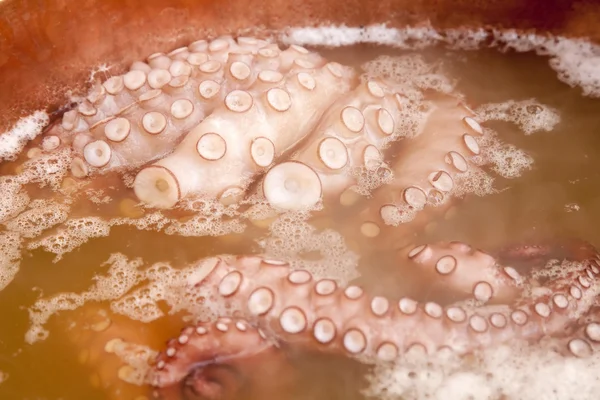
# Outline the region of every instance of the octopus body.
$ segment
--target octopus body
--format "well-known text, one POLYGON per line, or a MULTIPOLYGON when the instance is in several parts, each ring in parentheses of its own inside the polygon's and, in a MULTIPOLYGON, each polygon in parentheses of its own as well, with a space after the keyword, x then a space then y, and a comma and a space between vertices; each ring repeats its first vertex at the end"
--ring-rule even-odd
MULTIPOLYGON (((369 199, 353 221, 357 233, 367 238, 396 237, 381 232, 403 226, 410 231, 426 223, 453 203, 461 177, 479 170, 486 163, 481 154, 486 132, 460 98, 439 92, 414 100, 403 83, 384 79, 360 78, 354 68, 341 65, 299 46, 284 49, 260 39, 221 37, 209 42, 199 41, 166 54, 158 53, 132 65, 127 73, 96 84, 82 102, 46 133, 42 143, 44 152, 66 147, 74 153, 71 175, 82 180, 113 172, 137 170, 132 189, 142 204, 159 209, 175 208, 182 199, 204 196, 228 204, 262 196, 276 211, 313 210, 319 203, 329 206, 353 206, 361 195, 360 187, 369 189, 369 199)), ((517 338, 535 342, 544 337, 557 338, 559 351, 582 358, 600 346, 600 325, 593 305, 597 297, 600 257, 594 247, 575 240, 508 247, 499 251, 496 257, 458 242, 415 245, 397 250, 398 264, 407 265, 428 279, 473 302, 442 304, 374 295, 357 285, 341 286, 333 279, 313 276, 308 270, 292 269, 285 260, 270 260, 257 255, 212 257, 198 262, 204 278, 195 283, 230 310, 215 321, 188 326, 159 354, 149 378, 164 398, 184 399, 186 390, 211 399, 236 391, 236 378, 211 379, 208 366, 243 364, 243 360, 259 358, 275 360, 281 357, 281 344, 382 362, 394 361, 409 352, 435 353, 444 349, 463 354, 517 338), (519 274, 517 264, 524 264, 528 272, 519 274)))

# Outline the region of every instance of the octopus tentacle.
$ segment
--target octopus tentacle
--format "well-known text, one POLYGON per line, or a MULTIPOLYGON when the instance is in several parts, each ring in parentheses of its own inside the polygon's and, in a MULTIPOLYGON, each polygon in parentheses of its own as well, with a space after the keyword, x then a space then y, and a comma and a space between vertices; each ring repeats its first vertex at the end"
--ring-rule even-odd
POLYGON ((588 357, 600 350, 600 308, 597 304, 590 311, 587 316, 580 321, 574 331, 562 338, 552 340, 551 344, 558 353, 568 356, 573 356, 583 358, 588 357))
POLYGON ((534 339, 546 334, 557 334, 565 329, 577 318, 589 310, 599 292, 596 277, 600 273, 598 257, 588 244, 578 244, 574 246, 564 246, 562 253, 568 256, 549 265, 545 261, 550 260, 550 254, 532 275, 526 279, 512 267, 499 265, 491 256, 462 243, 453 242, 447 245, 422 245, 413 248, 403 254, 430 274, 435 273, 438 280, 444 280, 450 289, 465 293, 471 293, 476 300, 483 302, 493 301, 508 304, 512 303, 511 307, 483 307, 477 308, 476 312, 491 318, 492 313, 498 321, 510 317, 520 329, 512 329, 515 335, 534 339))
POLYGON ((473 115, 454 98, 448 97, 431 101, 426 120, 416 137, 404 139, 392 168, 394 179, 384 187, 376 189, 368 206, 359 216, 362 234, 377 236, 379 229, 386 225, 396 226, 414 220, 418 215, 422 215, 421 219, 429 220, 432 216, 432 212, 425 214, 418 212, 429 205, 443 211, 450 204, 449 200, 456 188, 458 177, 479 167, 471 160, 481 152, 477 139, 483 132, 481 126, 473 119, 473 115))
POLYGON ((484 302, 492 301, 497 302, 513 301, 521 290, 518 285, 522 283, 522 279, 518 272, 511 267, 499 265, 496 259, 490 255, 461 242, 439 243, 406 247, 398 252, 398 259, 418 268, 418 274, 434 284, 441 283, 449 290, 473 296, 476 300, 484 302))
POLYGON ((262 183, 265 196, 271 205, 281 209, 297 209, 313 207, 321 198, 337 199, 346 190, 356 184, 357 170, 364 169, 372 173, 383 164, 382 152, 390 141, 397 139, 398 135, 395 128, 400 118, 399 114, 401 105, 395 93, 385 83, 369 80, 359 86, 346 96, 337 101, 328 109, 311 136, 309 142, 295 153, 290 161, 279 164, 268 171, 262 183))
POLYGON ((170 340, 167 344, 167 350, 160 355, 156 361, 156 368, 151 378, 153 386, 162 388, 160 394, 163 399, 177 399, 181 398, 182 391, 189 391, 201 398, 214 399, 229 398, 242 387, 244 375, 243 367, 244 359, 261 357, 273 360, 281 357, 273 342, 268 340, 262 332, 242 319, 222 318, 215 322, 203 323, 183 329, 178 338, 170 340), (225 370, 215 371, 210 368, 225 365, 229 367, 225 370), (178 385, 182 381, 186 382, 183 388, 178 385), (215 373, 221 376, 214 377, 215 373))
POLYGON ((52 151, 62 146, 70 146, 75 153, 71 171, 75 177, 82 178, 92 173, 139 166, 162 157, 171 152, 186 134, 220 106, 230 92, 236 89, 247 89, 257 81, 266 82, 272 85, 282 80, 274 78, 299 70, 320 68, 327 62, 319 55, 298 46, 291 46, 282 52, 277 45, 263 40, 241 37, 237 41, 227 35, 211 41, 198 41, 168 53, 155 53, 143 61, 134 62, 125 74, 112 77, 101 83, 97 81, 85 97, 74 109, 64 112, 62 120, 46 133, 42 148, 46 151, 52 151))
MULTIPOLYGON (((484 290, 471 287, 475 296, 483 296, 482 300, 489 300, 491 290, 504 303, 474 307, 456 304, 445 306, 432 302, 422 303, 407 297, 396 300, 381 296, 372 296, 356 285, 341 287, 331 279, 317 279, 304 269, 290 270, 285 262, 254 256, 211 259, 204 264, 211 270, 201 284, 213 289, 226 304, 226 309, 239 310, 249 322, 254 322, 270 335, 292 345, 351 356, 359 356, 387 361, 395 359, 403 353, 417 350, 431 353, 446 347, 460 354, 485 346, 515 338, 536 340, 546 335, 561 335, 577 316, 583 315, 591 306, 598 293, 597 277, 600 273, 598 253, 585 252, 586 257, 577 261, 563 261, 549 267, 547 280, 541 285, 534 279, 530 279, 516 291, 518 277, 512 269, 499 267, 490 256, 461 243, 421 246, 412 249, 405 256, 424 268, 446 270, 446 261, 440 266, 439 260, 451 256, 456 262, 454 271, 465 276, 472 275, 470 282, 482 279, 489 287, 484 290)), ((450 284, 463 291, 467 288, 459 279, 450 278, 450 284)))
POLYGON ((255 91, 251 86, 248 91, 234 90, 226 95, 223 106, 218 108, 200 124, 188 133, 172 154, 144 168, 138 173, 134 182, 134 191, 139 199, 150 206, 162 208, 172 207, 182 198, 191 194, 207 195, 212 198, 216 197, 225 202, 241 197, 248 185, 260 171, 269 166, 284 152, 290 149, 306 136, 325 108, 337 96, 349 90, 353 71, 338 64, 328 64, 311 72, 290 73, 279 83, 260 85, 255 91))

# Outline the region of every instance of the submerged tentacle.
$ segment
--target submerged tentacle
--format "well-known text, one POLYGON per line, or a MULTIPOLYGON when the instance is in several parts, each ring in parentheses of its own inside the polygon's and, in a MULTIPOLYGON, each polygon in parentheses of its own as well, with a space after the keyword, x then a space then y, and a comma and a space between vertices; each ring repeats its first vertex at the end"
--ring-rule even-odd
POLYGON ((551 348, 563 355, 584 358, 588 357, 600 350, 600 307, 596 304, 586 316, 580 320, 573 332, 569 332, 565 337, 557 338, 553 338, 549 340, 551 348))
POLYGON ((483 133, 482 127, 473 119, 471 112, 454 98, 448 96, 441 99, 432 100, 428 103, 429 108, 425 122, 415 137, 403 139, 392 166, 393 178, 390 183, 375 190, 366 208, 359 214, 360 230, 364 235, 372 237, 378 236, 382 228, 387 225, 397 227, 402 224, 409 222, 420 224, 431 219, 434 214, 447 208, 450 204, 450 199, 457 190, 457 182, 460 177, 479 168, 473 161, 473 157, 479 155, 481 151, 477 140, 483 133), (432 207, 428 213, 420 213, 425 207, 432 207))
POLYGON ((439 243, 406 247, 398 252, 398 260, 402 263, 407 263, 409 268, 418 268, 418 274, 428 281, 431 286, 442 284, 445 290, 471 296, 477 300, 483 302, 489 301, 506 303, 514 300, 521 291, 520 284, 522 284, 520 275, 513 268, 499 265, 497 260, 490 255, 461 242, 439 243))
POLYGON ((263 40, 242 37, 235 40, 227 35, 209 42, 202 40, 174 50, 168 54, 154 53, 145 61, 134 62, 126 74, 114 76, 101 83, 97 81, 77 107, 64 113, 62 120, 47 131, 41 148, 45 151, 53 151, 62 146, 69 146, 75 154, 71 171, 75 177, 82 178, 92 173, 136 167, 160 158, 171 152, 184 136, 222 104, 227 94, 236 89, 246 89, 257 82, 278 83, 284 75, 296 69, 312 69, 322 67, 326 62, 321 56, 300 46, 291 46, 282 52, 276 44, 263 40))
POLYGON ((391 141, 398 139, 399 133, 396 128, 401 118, 400 111, 401 105, 392 89, 383 83, 370 80, 359 86, 347 95, 335 102, 326 112, 306 144, 295 153, 291 160, 277 165, 268 171, 262 183, 264 194, 271 205, 279 209, 293 210, 310 208, 323 198, 340 202, 340 195, 346 190, 357 183, 357 176, 363 169, 373 174, 383 163, 383 151, 391 141))
MULTIPOLYGON (((494 294, 502 304, 477 306, 454 304, 445 306, 432 302, 421 303, 406 297, 396 300, 366 293, 364 289, 354 285, 343 287, 333 280, 316 278, 306 270, 291 270, 285 262, 265 259, 257 256, 225 257, 205 261, 211 271, 200 285, 215 288, 216 296, 225 302, 225 309, 238 313, 264 331, 267 335, 287 344, 313 350, 390 361, 407 352, 416 351, 435 352, 442 348, 449 348, 460 354, 515 338, 537 340, 544 336, 561 336, 575 319, 588 311, 598 293, 596 278, 600 272, 597 252, 574 253, 578 261, 563 260, 542 270, 547 276, 547 280, 541 283, 536 275, 524 280, 511 268, 497 266, 490 256, 462 244, 421 245, 404 255, 422 267, 447 269, 448 263, 439 261, 452 256, 456 274, 473 275, 468 278, 472 283, 481 278, 485 288, 471 287, 474 296, 486 303, 494 294)), ((467 286, 456 277, 449 282, 458 290, 466 290, 467 286)), ((177 348, 177 353, 187 351, 184 345, 177 348)))
POLYGON ((240 392, 263 391, 257 385, 269 385, 268 392, 273 394, 277 386, 286 386, 294 377, 293 371, 285 369, 288 364, 285 355, 259 330, 242 319, 221 318, 215 322, 203 323, 183 329, 178 338, 169 341, 167 350, 158 357, 156 367, 150 377, 153 386, 159 388, 158 394, 162 400, 177 400, 181 398, 196 397, 208 399, 234 399, 240 392), (279 379, 277 383, 262 379, 258 374, 264 376, 276 372, 279 379))

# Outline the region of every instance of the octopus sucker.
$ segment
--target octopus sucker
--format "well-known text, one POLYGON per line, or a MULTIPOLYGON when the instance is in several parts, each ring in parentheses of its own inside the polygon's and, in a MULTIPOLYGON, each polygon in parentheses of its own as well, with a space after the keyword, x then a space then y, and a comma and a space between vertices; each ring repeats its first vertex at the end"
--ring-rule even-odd
MULTIPOLYGON (((172 154, 141 170, 134 183, 134 189, 139 199, 149 205, 164 208, 174 206, 179 198, 172 196, 178 186, 181 195, 198 194, 215 197, 228 187, 235 186, 243 187, 249 183, 242 178, 250 180, 284 153, 294 146, 308 134, 312 123, 320 117, 323 110, 333 97, 346 91, 350 84, 341 78, 334 78, 322 69, 317 69, 313 75, 317 86, 309 93, 293 75, 267 89, 263 84, 257 92, 250 87, 247 91, 235 89, 226 95, 223 106, 217 108, 203 121, 188 133, 172 154), (153 176, 161 180, 163 173, 153 167, 160 166, 170 171, 177 181, 177 185, 170 185, 173 191, 164 191, 162 196, 154 190, 153 176)), ((353 76, 349 69, 344 69, 348 80, 353 76)))
POLYGON ((391 166, 392 179, 384 185, 373 190, 372 197, 360 213, 357 228, 363 236, 378 237, 384 229, 393 236, 400 235, 399 226, 411 223, 410 229, 420 226, 424 226, 437 215, 442 214, 451 207, 461 177, 480 171, 486 160, 475 159, 480 154, 479 139, 483 135, 483 131, 475 120, 469 116, 464 108, 457 105, 456 100, 450 96, 439 97, 429 100, 429 106, 422 122, 414 135, 400 140, 394 161, 391 166), (469 118, 470 124, 465 123, 465 118, 469 118))
MULTIPOLYGON (((301 163, 305 171, 302 175, 306 193, 312 193, 312 203, 304 200, 303 207, 313 206, 322 199, 326 200, 337 199, 346 190, 357 183, 351 171, 362 168, 372 171, 378 168, 383 162, 382 152, 392 138, 394 118, 399 119, 399 112, 392 89, 374 81, 370 81, 359 85, 356 89, 333 104, 328 110, 314 129, 309 142, 298 150, 289 162, 301 163), (385 111, 383 120, 371 117, 372 106, 385 111), (365 119, 365 113, 370 117, 365 119), (323 187, 323 194, 319 193, 323 187), (318 179, 314 179, 315 173, 318 179)), ((299 167, 293 168, 291 163, 289 169, 290 176, 286 175, 283 169, 274 168, 266 174, 264 180, 271 187, 278 178, 278 187, 285 187, 288 182, 297 180, 299 167)), ((264 193, 268 200, 273 204, 274 200, 264 193)), ((286 208, 285 204, 277 203, 279 207, 286 208)), ((289 196, 294 197, 293 191, 289 196)))

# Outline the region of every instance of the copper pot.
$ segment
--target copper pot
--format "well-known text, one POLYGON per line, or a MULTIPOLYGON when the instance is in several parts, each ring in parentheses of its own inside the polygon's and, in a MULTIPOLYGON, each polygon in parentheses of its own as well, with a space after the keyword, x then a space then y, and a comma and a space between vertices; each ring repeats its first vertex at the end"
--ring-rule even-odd
POLYGON ((292 26, 344 25, 354 27, 385 23, 390 27, 418 26, 427 23, 436 28, 507 28, 576 37, 587 37, 595 41, 600 40, 600 30, 596 23, 600 10, 600 3, 595 0, 450 0, 380 0, 376 1, 338 0, 227 0, 223 1, 189 0, 75 0, 0 0, 0 110, 5 128, 31 111, 64 102, 66 91, 85 84, 91 67, 104 63, 112 65, 111 74, 119 73, 132 61, 152 53, 176 48, 199 38, 227 33, 265 36, 292 26))

